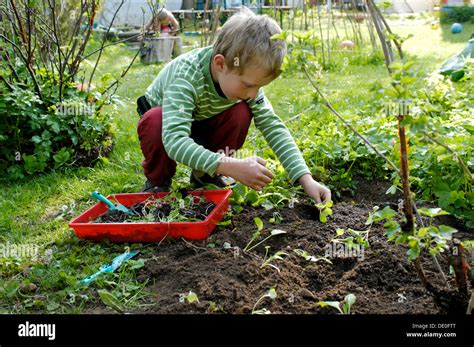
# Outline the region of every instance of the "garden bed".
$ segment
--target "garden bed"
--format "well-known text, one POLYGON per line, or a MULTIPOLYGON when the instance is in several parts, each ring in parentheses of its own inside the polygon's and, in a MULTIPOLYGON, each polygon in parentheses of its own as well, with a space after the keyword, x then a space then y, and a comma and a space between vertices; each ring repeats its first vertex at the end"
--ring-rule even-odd
MULTIPOLYGON (((283 219, 279 225, 268 222, 275 211, 261 208, 246 208, 239 214, 233 215, 233 225, 218 228, 206 241, 192 243, 181 241, 163 241, 156 249, 155 259, 148 259, 138 275, 139 280, 150 279, 146 289, 152 293, 155 300, 133 313, 207 313, 211 312, 246 313, 265 308, 273 313, 337 313, 334 308, 317 306, 317 301, 342 301, 347 294, 352 293, 357 297, 351 311, 357 314, 379 313, 416 314, 466 313, 467 299, 450 290, 441 289, 434 295, 428 292, 419 281, 412 263, 407 260, 406 251, 403 247, 388 243, 381 223, 372 224, 368 238, 371 247, 365 249, 361 257, 331 258, 332 264, 320 259, 316 262, 307 260, 293 250, 303 250, 316 258, 323 257, 338 228, 361 230, 367 230, 365 222, 375 203, 386 202, 392 204, 397 200, 385 201, 389 196, 376 193, 386 189, 381 185, 374 184, 372 191, 361 186, 356 196, 360 203, 349 200, 335 204, 333 208, 334 213, 325 224, 320 222, 317 209, 310 205, 302 203, 278 210, 283 219), (275 236, 248 253, 242 252, 256 229, 253 217, 259 217, 266 224, 259 240, 273 229, 284 229, 288 233, 275 236), (265 246, 270 246, 269 255, 281 250, 289 255, 272 262, 280 271, 270 266, 261 268, 265 254, 265 246), (276 299, 265 298, 254 308, 255 303, 271 288, 276 288, 276 299), (199 301, 190 302, 185 298, 190 292, 195 293, 199 301)), ((443 283, 429 255, 421 259, 429 280, 438 288, 443 288, 443 283)), ((453 225, 460 230, 454 237, 461 239, 472 238, 472 230, 467 230, 454 220, 444 218, 443 223, 453 225)), ((101 313, 110 311, 102 306, 93 308, 88 312, 101 313)), ((447 271, 447 259, 443 255, 440 259, 441 266, 447 271)), ((448 275, 451 288, 455 288, 454 275, 448 275)))

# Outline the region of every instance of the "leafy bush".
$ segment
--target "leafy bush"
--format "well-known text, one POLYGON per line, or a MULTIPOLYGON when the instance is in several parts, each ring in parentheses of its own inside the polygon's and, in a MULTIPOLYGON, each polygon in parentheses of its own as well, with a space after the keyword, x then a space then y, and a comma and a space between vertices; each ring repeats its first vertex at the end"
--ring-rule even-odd
MULTIPOLYGON (((100 110, 103 104, 108 102, 100 92, 104 87, 87 92, 81 89, 73 82, 68 82, 64 89, 65 93, 63 101, 59 102, 57 91, 57 82, 58 76, 43 68, 36 70, 36 75, 44 97, 44 101, 40 100, 31 84, 11 84, 11 91, 4 85, 0 83, 0 145, 3 150, 0 159, 0 170, 7 173, 8 177, 14 179, 21 178, 26 174, 33 174, 63 167, 74 164, 81 165, 88 165, 100 156, 106 154, 111 148, 114 129, 109 117, 100 110)), ((30 81, 23 62, 17 61, 15 66, 17 75, 24 81, 30 81)), ((9 72, 3 67, 0 71, 1 76, 9 72)))
POLYGON ((440 19, 441 23, 445 24, 457 22, 462 23, 468 22, 474 18, 474 6, 455 6, 457 7, 442 8, 441 15, 440 19))
MULTIPOLYGON (((105 114, 102 106, 116 102, 115 92, 119 81, 107 73, 97 82, 94 76, 105 45, 107 34, 103 36, 98 48, 89 54, 85 54, 92 32, 92 24, 99 5, 99 0, 68 0, 64 2, 42 2, 30 1, 0 5, 0 17, 9 19, 0 23, 0 39, 2 62, 0 69, 0 144, 3 150, 0 159, 0 170, 7 173, 8 178, 16 179, 24 176, 72 165, 89 165, 99 157, 108 153, 111 149, 114 130, 111 120, 111 113, 105 114), (98 53, 85 83, 86 73, 80 64, 94 53, 98 53), (92 86, 93 80, 97 87, 92 86)), ((119 78, 123 77, 128 70, 127 67, 119 78)))

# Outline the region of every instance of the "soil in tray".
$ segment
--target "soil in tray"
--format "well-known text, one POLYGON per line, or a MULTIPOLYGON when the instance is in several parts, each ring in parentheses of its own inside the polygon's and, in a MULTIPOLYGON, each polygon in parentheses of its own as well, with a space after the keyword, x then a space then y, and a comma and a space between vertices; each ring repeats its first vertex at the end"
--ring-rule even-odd
MULTIPOLYGON (((351 311, 357 314, 376 314, 380 313, 411 314, 465 313, 468 298, 461 297, 454 291, 446 289, 429 255, 424 256, 422 260, 428 278, 439 290, 434 294, 427 291, 419 281, 412 263, 408 261, 404 247, 387 242, 382 224, 377 223, 372 226, 369 235, 370 245, 359 258, 331 258, 333 265, 323 261, 314 262, 308 261, 295 253, 293 249, 301 249, 317 257, 325 256, 325 248, 335 236, 337 228, 367 229, 365 222, 374 205, 369 188, 363 197, 360 192, 356 196, 361 203, 349 201, 336 203, 333 208, 334 213, 326 224, 321 223, 313 206, 304 204, 297 204, 292 208, 283 208, 278 210, 284 220, 279 225, 268 223, 274 211, 261 208, 247 208, 241 213, 233 216, 233 225, 217 228, 207 241, 193 242, 166 240, 156 247, 154 258, 146 257, 145 265, 138 273, 138 280, 149 280, 145 290, 152 293, 153 297, 146 303, 152 305, 131 311, 137 313, 250 313, 257 300, 274 286, 278 296, 273 300, 264 298, 256 308, 265 308, 274 313, 311 313, 336 314, 335 310, 329 307, 322 308, 315 304, 319 301, 342 301, 347 294, 352 293, 357 297, 351 311), (273 229, 282 229, 288 233, 273 237, 247 254, 236 251, 235 246, 244 249, 256 229, 254 221, 255 216, 261 218, 265 225, 263 236, 273 229), (288 254, 284 259, 272 262, 280 271, 268 266, 261 269, 266 246, 270 246, 269 255, 281 250, 288 254), (181 300, 190 290, 197 294, 200 301, 191 303, 181 300)), ((453 235, 461 240, 473 238, 473 232, 460 225, 454 225, 454 221, 443 220, 443 224, 450 224, 458 228, 459 232, 453 235)), ((92 313, 113 312, 101 305, 87 309, 92 313)), ((439 257, 440 263, 447 275, 448 267, 446 257, 439 257)), ((453 275, 448 275, 450 288, 456 288, 453 275)), ((386 197, 379 197, 377 204, 386 197)))
POLYGON ((212 202, 201 199, 196 197, 192 203, 188 203, 179 209, 175 206, 177 203, 170 204, 160 199, 146 201, 135 204, 128 209, 134 213, 133 215, 117 210, 109 210, 94 220, 93 223, 112 223, 137 222, 190 221, 203 221, 212 212, 216 205, 212 202), (173 217, 171 216, 173 209, 177 209, 177 216, 173 217))

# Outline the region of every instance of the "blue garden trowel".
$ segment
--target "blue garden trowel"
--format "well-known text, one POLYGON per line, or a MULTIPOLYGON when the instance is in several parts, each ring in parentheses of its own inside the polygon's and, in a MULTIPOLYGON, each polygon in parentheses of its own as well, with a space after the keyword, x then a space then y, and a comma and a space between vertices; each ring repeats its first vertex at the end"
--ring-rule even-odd
POLYGON ((99 268, 99 271, 92 275, 86 278, 79 282, 81 284, 87 284, 91 282, 102 273, 110 273, 115 271, 122 263, 138 254, 138 250, 131 251, 127 250, 126 252, 116 257, 112 260, 106 263, 99 268))
POLYGON ((98 192, 94 191, 93 193, 92 191, 92 196, 98 200, 103 202, 108 206, 110 210, 118 210, 126 213, 130 215, 135 215, 135 213, 123 205, 117 202, 117 204, 116 205, 109 200, 98 192))

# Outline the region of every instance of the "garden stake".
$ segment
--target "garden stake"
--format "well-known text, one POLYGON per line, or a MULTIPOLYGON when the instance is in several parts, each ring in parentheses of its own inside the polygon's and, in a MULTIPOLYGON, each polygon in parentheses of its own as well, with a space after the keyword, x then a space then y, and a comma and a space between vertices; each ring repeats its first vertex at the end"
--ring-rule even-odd
MULTIPOLYGON (((401 225, 403 231, 413 234, 414 230, 414 225, 413 204, 408 178, 408 146, 404 127, 401 124, 405 116, 404 111, 408 111, 406 105, 402 105, 399 110, 398 120, 398 129, 400 144, 401 175, 404 194, 404 212, 407 222, 401 225)), ((418 275, 423 285, 427 290, 431 291, 432 286, 427 279, 422 265, 420 255, 414 261, 414 265, 418 275)))

